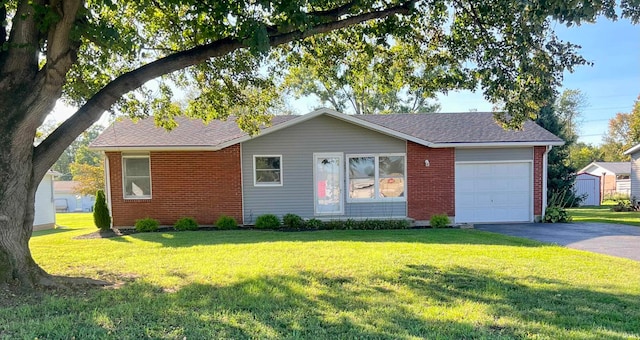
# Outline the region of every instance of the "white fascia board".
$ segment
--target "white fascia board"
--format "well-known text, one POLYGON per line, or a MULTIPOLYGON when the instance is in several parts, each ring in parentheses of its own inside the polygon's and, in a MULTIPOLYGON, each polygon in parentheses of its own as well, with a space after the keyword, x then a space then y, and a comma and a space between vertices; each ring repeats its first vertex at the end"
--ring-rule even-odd
POLYGON ((636 152, 640 150, 640 144, 638 144, 627 150, 622 154, 629 155, 636 152))
POLYGON ((434 143, 429 146, 435 148, 490 148, 513 147, 521 147, 544 146, 553 146, 564 145, 564 142, 550 141, 545 142, 500 142, 478 143, 434 143))
MULTIPOLYGON (((595 167, 597 169, 601 169, 606 171, 608 170, 604 169, 600 166, 596 164, 594 163, 596 162, 592 162, 586 166, 578 171, 578 173, 588 173, 589 168, 595 167)), ((597 171, 598 170, 594 170, 590 172, 597 171)))
POLYGON ((218 145, 217 148, 222 149, 235 144, 241 143, 275 132, 293 125, 295 125, 313 118, 326 112, 329 109, 319 109, 306 114, 300 115, 296 118, 287 121, 264 129, 260 131, 257 135, 253 136, 247 135, 227 141, 218 145))
POLYGON ((327 114, 337 119, 349 122, 355 125, 369 129, 389 136, 404 140, 411 141, 418 144, 429 147, 433 147, 434 144, 428 141, 406 134, 372 123, 356 118, 352 116, 340 113, 334 110, 330 110, 327 114))
POLYGON ((235 144, 240 143, 272 133, 306 121, 314 118, 320 115, 325 115, 348 122, 355 125, 362 127, 387 135, 397 138, 414 142, 421 145, 430 147, 432 145, 430 142, 402 133, 356 118, 352 116, 341 113, 332 109, 322 108, 300 116, 296 118, 280 124, 264 129, 257 135, 252 137, 247 135, 218 145, 218 148, 221 149, 235 144))
POLYGON ((90 147, 91 150, 107 152, 123 152, 146 151, 216 151, 221 149, 220 147, 212 146, 118 146, 116 147, 110 146, 106 147, 90 147))

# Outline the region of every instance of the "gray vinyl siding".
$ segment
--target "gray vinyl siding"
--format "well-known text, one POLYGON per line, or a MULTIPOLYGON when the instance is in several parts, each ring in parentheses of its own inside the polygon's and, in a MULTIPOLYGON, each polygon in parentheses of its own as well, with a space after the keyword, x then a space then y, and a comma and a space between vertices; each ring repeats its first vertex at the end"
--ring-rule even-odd
POLYGON ((480 161, 484 162, 501 161, 528 161, 533 160, 533 148, 530 147, 526 148, 498 148, 476 149, 456 149, 455 156, 457 162, 465 161, 469 162, 480 161))
MULTIPOLYGON (((242 152, 244 219, 245 224, 253 224, 257 216, 267 213, 271 213, 281 216, 287 213, 294 213, 306 218, 314 217, 313 153, 343 153, 342 166, 347 154, 386 153, 406 153, 406 145, 405 141, 323 115, 255 139, 242 143, 242 152), (262 187, 254 185, 253 155, 282 155, 282 186, 262 187)), ((346 203, 346 183, 343 183, 345 190, 343 189, 344 215, 323 215, 324 218, 378 218, 406 216, 406 202, 346 203)))
POLYGON ((631 198, 635 197, 636 200, 640 199, 640 151, 635 153, 631 154, 631 171, 630 175, 631 187, 631 198))

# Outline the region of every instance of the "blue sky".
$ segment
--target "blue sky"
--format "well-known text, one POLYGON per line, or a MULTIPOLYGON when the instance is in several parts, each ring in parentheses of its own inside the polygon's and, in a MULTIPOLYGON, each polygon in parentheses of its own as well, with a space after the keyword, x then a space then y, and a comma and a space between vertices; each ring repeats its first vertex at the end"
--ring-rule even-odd
MULTIPOLYGON (((595 144, 601 144, 603 135, 607 132, 609 119, 619 112, 630 112, 636 99, 640 93, 640 25, 634 26, 627 20, 621 20, 614 22, 606 20, 601 20, 594 24, 585 24, 568 28, 564 25, 556 24, 555 29, 558 36, 562 39, 582 46, 581 54, 595 65, 577 67, 573 73, 565 73, 563 88, 580 90, 586 95, 587 105, 583 110, 580 127, 580 141, 595 144)), ((492 105, 483 99, 482 95, 477 93, 460 92, 439 97, 443 112, 451 112, 466 111, 473 109, 480 111, 491 111, 492 105)))

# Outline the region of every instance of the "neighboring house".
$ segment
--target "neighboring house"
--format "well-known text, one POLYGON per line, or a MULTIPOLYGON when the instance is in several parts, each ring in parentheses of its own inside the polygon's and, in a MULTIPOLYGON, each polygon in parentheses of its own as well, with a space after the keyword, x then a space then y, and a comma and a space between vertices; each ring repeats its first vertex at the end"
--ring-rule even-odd
POLYGON ((631 162, 592 162, 577 173, 586 173, 601 177, 601 194, 605 197, 615 194, 619 194, 630 195, 630 184, 631 162))
POLYGON ((292 212, 306 218, 334 219, 411 218, 422 224, 435 214, 446 214, 458 222, 524 222, 538 220, 546 205, 546 182, 547 154, 552 145, 562 145, 563 141, 531 121, 526 122, 522 130, 506 132, 496 123, 491 113, 360 115, 345 115, 329 109, 321 109, 302 116, 275 116, 270 127, 264 127, 259 135, 251 137, 239 129, 233 119, 205 124, 198 120, 178 118, 178 127, 169 132, 155 126, 152 119, 141 120, 137 124, 128 119, 114 123, 91 144, 91 149, 105 151, 106 192, 114 227, 132 226, 136 219, 147 217, 159 219, 161 224, 173 224, 179 217, 192 216, 201 224, 211 224, 222 214, 234 217, 241 223, 251 225, 261 214, 272 213, 280 216, 292 212))
POLYGON ((51 229, 55 227, 55 213, 53 189, 54 177, 60 174, 50 170, 47 172, 38 186, 35 196, 35 207, 33 227, 34 231, 38 230, 51 229))
POLYGON ((576 176, 575 181, 574 187, 577 197, 583 198, 580 204, 582 206, 599 206, 601 202, 602 198, 601 191, 601 186, 600 181, 602 177, 586 173, 581 173, 576 176))
POLYGON ((54 191, 55 207, 57 212, 89 212, 93 210, 93 206, 95 202, 95 197, 92 195, 81 195, 76 193, 75 188, 78 183, 77 181, 54 181, 54 191))
POLYGON ((630 155, 631 159, 630 164, 631 164, 630 177, 630 194, 631 198, 636 200, 640 199, 640 144, 637 144, 623 154, 630 155))

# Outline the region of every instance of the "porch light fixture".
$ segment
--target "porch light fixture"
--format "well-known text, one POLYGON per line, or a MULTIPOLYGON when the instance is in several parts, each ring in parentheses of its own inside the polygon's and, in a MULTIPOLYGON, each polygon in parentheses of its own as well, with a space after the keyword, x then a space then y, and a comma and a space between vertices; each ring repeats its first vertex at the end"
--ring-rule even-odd
POLYGON ((429 167, 430 165, 430 163, 428 159, 424 161, 425 167, 429 167))

